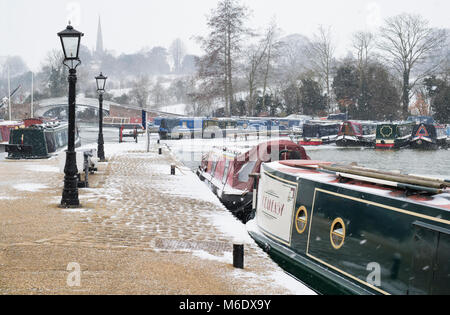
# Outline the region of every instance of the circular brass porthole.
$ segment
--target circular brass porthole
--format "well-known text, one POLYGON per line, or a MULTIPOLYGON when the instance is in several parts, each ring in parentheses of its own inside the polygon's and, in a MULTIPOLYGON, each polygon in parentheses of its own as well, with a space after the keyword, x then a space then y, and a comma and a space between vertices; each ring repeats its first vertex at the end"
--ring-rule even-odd
POLYGON ((305 232, 307 226, 307 222, 308 214, 306 208, 303 206, 301 206, 298 210, 296 214, 295 225, 296 223, 296 229, 299 234, 301 234, 305 232))
POLYGON ((330 240, 332 245, 334 249, 339 249, 343 246, 346 234, 345 224, 341 218, 336 218, 333 222, 331 226, 330 235, 330 240))

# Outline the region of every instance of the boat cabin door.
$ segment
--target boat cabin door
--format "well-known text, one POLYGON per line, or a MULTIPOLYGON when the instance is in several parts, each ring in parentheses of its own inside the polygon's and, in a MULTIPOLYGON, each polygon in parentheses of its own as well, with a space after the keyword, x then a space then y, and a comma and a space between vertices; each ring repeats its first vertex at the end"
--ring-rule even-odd
POLYGON ((450 230, 422 222, 417 221, 413 223, 414 232, 413 241, 413 250, 412 265, 408 293, 412 295, 446 295, 450 294, 450 230))

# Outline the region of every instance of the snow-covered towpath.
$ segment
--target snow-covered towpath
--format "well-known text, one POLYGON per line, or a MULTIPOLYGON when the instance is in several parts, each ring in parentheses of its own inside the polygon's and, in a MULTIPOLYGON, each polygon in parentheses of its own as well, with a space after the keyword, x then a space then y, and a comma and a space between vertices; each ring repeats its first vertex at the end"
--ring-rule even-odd
POLYGON ((66 210, 58 208, 64 176, 58 172, 57 158, 45 161, 23 162, 0 161, 0 171, 7 178, 8 186, 0 195, 0 294, 20 293, 29 294, 65 293, 106 294, 313 294, 313 292, 287 275, 249 238, 244 225, 232 216, 201 181, 190 171, 177 162, 171 153, 164 147, 162 156, 158 154, 158 147, 153 140, 150 151, 146 153, 145 138, 140 138, 138 143, 107 144, 105 148, 108 163, 101 163, 97 174, 90 176, 90 189, 80 189, 81 209, 66 210), (245 242, 245 269, 235 269, 232 265, 232 244, 236 241, 245 242), (70 286, 68 279, 71 275, 68 266, 80 266, 80 286, 70 286), (170 164, 177 164, 176 176, 170 175, 170 164))

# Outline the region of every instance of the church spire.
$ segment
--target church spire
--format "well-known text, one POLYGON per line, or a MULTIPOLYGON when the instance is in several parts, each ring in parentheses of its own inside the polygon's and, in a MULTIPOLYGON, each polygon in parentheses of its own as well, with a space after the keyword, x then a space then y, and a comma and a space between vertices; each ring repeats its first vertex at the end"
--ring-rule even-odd
POLYGON ((103 54, 104 51, 103 46, 103 41, 101 25, 100 15, 99 17, 98 24, 97 37, 96 50, 96 54, 99 55, 103 54))

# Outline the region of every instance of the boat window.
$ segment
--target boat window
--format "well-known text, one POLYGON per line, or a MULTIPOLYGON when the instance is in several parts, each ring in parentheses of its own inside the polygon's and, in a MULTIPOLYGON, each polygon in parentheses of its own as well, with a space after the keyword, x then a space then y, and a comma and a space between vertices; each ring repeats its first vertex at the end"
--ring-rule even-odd
POLYGON ((59 132, 55 135, 57 135, 57 141, 58 147, 63 147, 64 145, 63 137, 62 132, 59 132))
POLYGON ((368 135, 375 134, 376 130, 376 127, 372 125, 363 125, 362 128, 362 134, 364 135, 368 135))
POLYGON ((306 208, 303 206, 301 206, 298 210, 297 212, 295 221, 296 225, 296 229, 299 234, 301 234, 305 232, 307 225, 307 216, 308 216, 306 208))
POLYGON ((49 153, 52 153, 56 151, 56 146, 55 142, 54 135, 53 133, 45 133, 45 138, 47 145, 47 149, 49 153))
POLYGON ((222 183, 225 183, 228 175, 229 169, 230 160, 226 160, 225 164, 224 175, 223 173, 222 183))
POLYGON ((341 218, 336 218, 333 222, 331 226, 330 235, 330 240, 332 245, 335 249, 339 249, 343 246, 346 234, 345 224, 341 218))
POLYGON ((238 181, 241 182, 248 182, 249 178, 249 174, 253 171, 254 167, 255 167, 256 161, 250 161, 245 164, 242 167, 238 173, 238 181))
POLYGON ((215 159, 212 163, 211 170, 211 175, 213 178, 216 169, 217 163, 217 162, 215 159))

